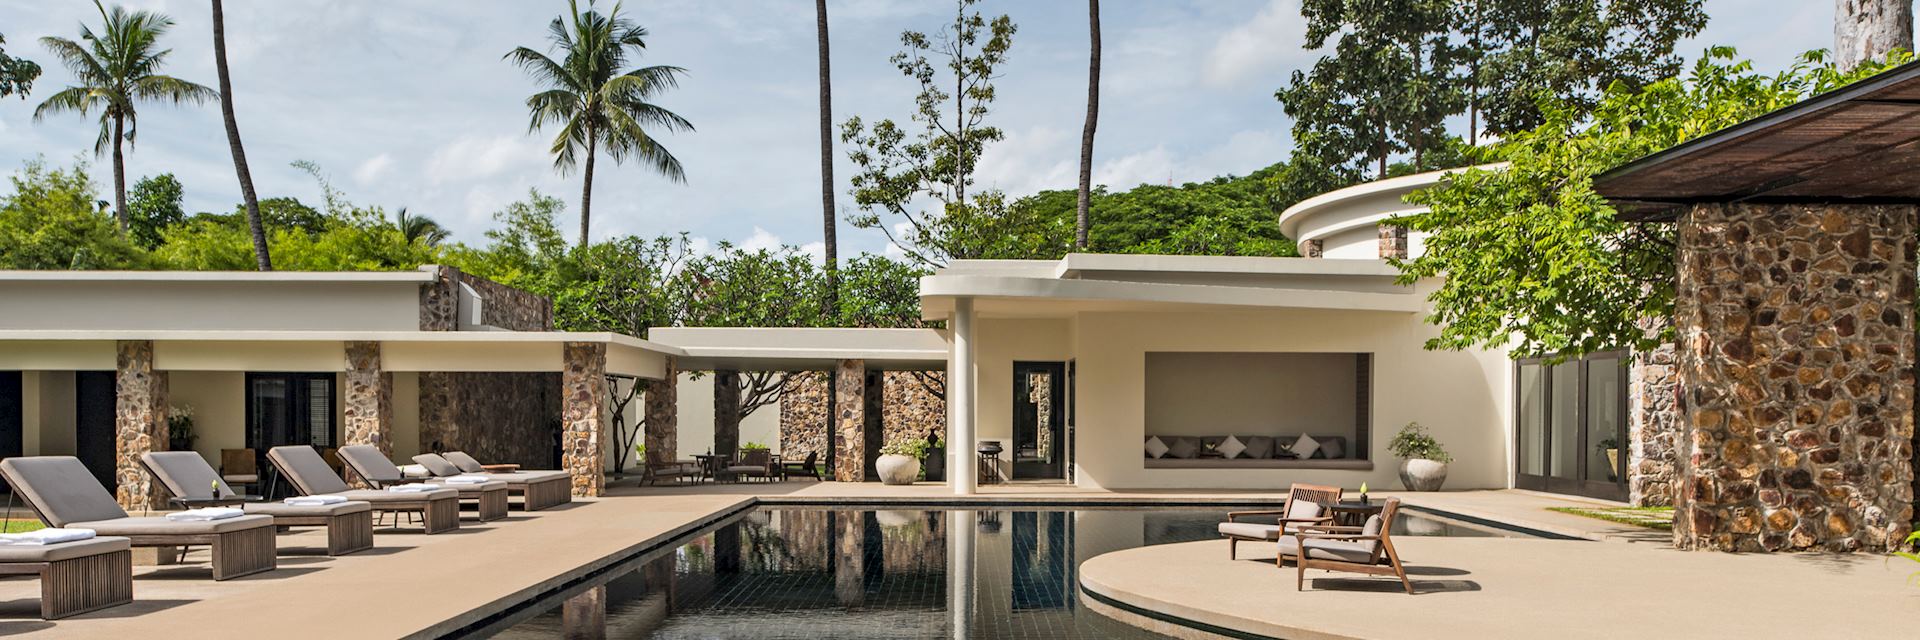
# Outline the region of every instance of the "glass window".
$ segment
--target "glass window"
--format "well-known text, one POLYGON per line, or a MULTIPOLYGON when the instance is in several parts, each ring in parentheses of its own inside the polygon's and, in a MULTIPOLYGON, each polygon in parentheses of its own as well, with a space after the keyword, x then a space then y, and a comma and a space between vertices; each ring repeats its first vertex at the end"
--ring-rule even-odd
POLYGON ((1598 357, 1587 361, 1586 407, 1587 449, 1587 480, 1619 482, 1624 448, 1626 426, 1623 414, 1625 369, 1618 357, 1598 357))
POLYGON ((1545 475, 1545 467, 1546 393, 1544 367, 1537 363, 1525 363, 1518 366, 1518 397, 1519 402, 1517 422, 1519 434, 1518 448, 1519 472, 1528 475, 1545 475))
POLYGON ((1579 436, 1579 392, 1580 388, 1579 361, 1570 360, 1552 366, 1550 405, 1549 473, 1552 477, 1572 479, 1577 478, 1580 441, 1579 436))

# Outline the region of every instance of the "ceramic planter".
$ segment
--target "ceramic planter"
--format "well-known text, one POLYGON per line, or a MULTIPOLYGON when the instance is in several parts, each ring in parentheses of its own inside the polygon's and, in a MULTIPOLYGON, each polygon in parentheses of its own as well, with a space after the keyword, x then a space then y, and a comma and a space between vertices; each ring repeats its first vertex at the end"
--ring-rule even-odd
POLYGON ((887 485, 908 485, 914 483, 918 478, 920 471, 920 463, 918 459, 904 455, 886 454, 879 457, 876 463, 876 468, 882 482, 887 485))
POLYGON ((1400 478, 1405 488, 1412 491, 1438 491, 1446 479, 1448 467, 1446 463, 1431 460, 1415 458, 1402 461, 1399 472, 1400 478))

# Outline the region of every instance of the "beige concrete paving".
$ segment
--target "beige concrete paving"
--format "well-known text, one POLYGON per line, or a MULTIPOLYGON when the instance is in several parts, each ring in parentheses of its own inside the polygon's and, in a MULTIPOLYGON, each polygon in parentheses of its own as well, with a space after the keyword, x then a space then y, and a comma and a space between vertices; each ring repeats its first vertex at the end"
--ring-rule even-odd
POLYGON ((183 566, 136 567, 133 604, 51 622, 37 620, 39 582, 27 578, 0 580, 0 635, 97 638, 191 637, 198 639, 393 638, 423 636, 458 627, 566 581, 571 577, 670 538, 713 517, 750 504, 748 495, 631 495, 584 501, 529 514, 515 511, 508 519, 482 524, 467 520, 457 532, 429 536, 416 532, 376 532, 376 549, 336 558, 325 557, 323 547, 298 555, 288 547, 323 545, 321 534, 311 531, 282 536, 278 570, 222 582, 211 581, 204 548, 191 553, 183 566))
POLYGON ((1306 591, 1295 591, 1296 568, 1276 569, 1271 545, 1241 545, 1241 561, 1230 561, 1225 540, 1144 547, 1108 553, 1081 564, 1082 588, 1130 605, 1240 631, 1294 639, 1429 640, 1499 638, 1614 639, 1623 637, 1780 639, 1827 638, 1875 639, 1911 638, 1920 615, 1920 588, 1905 582, 1920 566, 1873 555, 1768 554, 1737 555, 1714 552, 1685 552, 1648 545, 1526 539, 1400 537, 1394 542, 1408 560, 1419 595, 1408 596, 1393 579, 1309 570, 1306 591))

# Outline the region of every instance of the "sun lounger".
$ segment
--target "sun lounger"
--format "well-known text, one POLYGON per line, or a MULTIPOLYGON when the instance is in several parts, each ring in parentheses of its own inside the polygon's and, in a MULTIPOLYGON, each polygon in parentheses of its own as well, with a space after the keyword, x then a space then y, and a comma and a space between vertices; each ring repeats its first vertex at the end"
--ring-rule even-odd
MULTIPOLYGON (((399 468, 375 447, 370 445, 354 445, 339 448, 341 459, 357 476, 377 487, 413 483, 416 479, 406 478, 399 468)), ((497 480, 474 484, 440 485, 457 491, 461 501, 475 503, 477 512, 477 520, 484 522, 507 517, 508 485, 497 480)), ((426 483, 434 484, 431 478, 426 483)))
POLYGON ((0 473, 49 527, 91 529, 100 535, 125 537, 133 547, 173 547, 205 545, 211 549, 213 578, 220 581, 276 568, 273 518, 249 515, 204 522, 174 522, 162 517, 130 517, 78 459, 70 456, 37 456, 0 459, 0 473))
POLYGON ((41 582, 41 617, 47 621, 132 602, 132 568, 129 538, 97 536, 88 539, 40 545, 16 544, 0 544, 0 575, 37 575, 41 582))
POLYGON ((309 446, 283 446, 270 449, 267 458, 282 476, 288 478, 296 490, 305 495, 339 495, 351 500, 368 502, 375 513, 420 513, 425 534, 434 534, 457 529, 459 524, 459 494, 451 489, 422 493, 399 494, 376 490, 354 490, 329 467, 318 451, 309 446))
POLYGON ((460 452, 450 452, 444 456, 429 453, 413 456, 413 461, 425 468, 435 477, 450 477, 464 474, 479 475, 506 483, 510 491, 521 495, 523 508, 527 511, 535 511, 571 501, 571 476, 563 471, 519 471, 500 473, 486 473, 478 461, 460 452), (463 465, 455 461, 455 457, 462 458, 471 465, 463 465))
MULTIPOLYGON (((1322 505, 1339 502, 1343 490, 1338 487, 1296 483, 1291 486, 1288 499, 1281 510, 1251 511, 1237 511, 1228 513, 1228 522, 1220 523, 1217 528, 1219 533, 1230 541, 1230 559, 1237 557, 1237 544, 1242 541, 1257 541, 1278 542, 1286 531, 1305 525, 1324 525, 1332 523, 1332 518, 1322 514, 1322 505)), ((1278 559, 1290 557, 1283 552, 1278 559)))
POLYGON ((1288 532, 1279 542, 1283 554, 1295 555, 1298 569, 1297 590, 1304 590, 1304 578, 1308 568, 1397 577, 1409 595, 1415 593, 1391 540, 1391 528, 1400 503, 1398 497, 1385 500, 1381 513, 1372 516, 1360 527, 1306 525, 1288 532))
MULTIPOLYGON (((339 502, 332 504, 289 504, 281 502, 250 502, 240 506, 244 513, 270 516, 277 527, 325 527, 328 535, 328 555, 335 556, 373 548, 372 505, 365 501, 350 501, 342 497, 339 502)), ((142 454, 141 462, 177 500, 199 500, 219 498, 239 498, 196 451, 168 451, 142 454)))

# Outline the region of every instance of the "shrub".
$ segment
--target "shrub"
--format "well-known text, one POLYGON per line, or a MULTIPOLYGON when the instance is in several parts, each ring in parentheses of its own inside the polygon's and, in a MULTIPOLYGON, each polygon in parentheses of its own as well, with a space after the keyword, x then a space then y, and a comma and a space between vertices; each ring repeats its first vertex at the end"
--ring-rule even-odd
POLYGON ((882 447, 881 451, 882 455, 901 455, 921 459, 925 457, 930 446, 929 440, 921 438, 909 438, 892 442, 882 447))
POLYGON ((1430 435, 1425 427, 1416 422, 1410 422, 1398 432, 1389 444, 1390 451, 1394 456, 1404 459, 1426 459, 1448 464, 1452 459, 1439 442, 1430 435))

